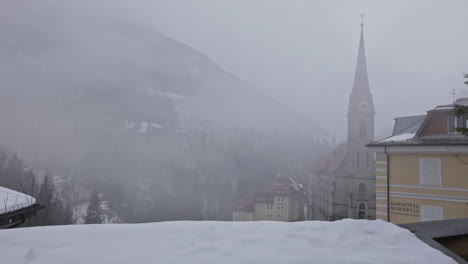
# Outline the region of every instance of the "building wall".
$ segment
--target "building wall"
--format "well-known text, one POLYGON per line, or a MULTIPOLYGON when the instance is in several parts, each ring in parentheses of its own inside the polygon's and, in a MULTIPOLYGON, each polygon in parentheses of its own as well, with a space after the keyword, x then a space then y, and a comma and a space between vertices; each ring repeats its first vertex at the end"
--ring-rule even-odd
MULTIPOLYGON (((358 212, 358 206, 362 203, 364 203, 366 209, 363 218, 368 219, 375 219, 375 209, 376 205, 375 198, 375 164, 373 159, 369 162, 363 159, 357 159, 356 152, 350 152, 343 165, 338 168, 333 176, 333 212, 330 220, 346 218, 352 218, 356 219, 360 218, 358 212), (365 199, 361 199, 359 196, 359 184, 364 184, 366 189, 365 194, 365 199)), ((367 150, 366 151, 372 158, 372 153, 367 150)), ((362 155, 361 157, 365 157, 367 156, 362 155)))
POLYGON ((435 134, 447 134, 448 130, 447 115, 449 114, 446 112, 431 112, 427 124, 423 129, 420 136, 435 134))
POLYGON ((254 220, 261 221, 291 221, 291 204, 290 197, 284 196, 274 196, 273 202, 272 204, 262 203, 255 203, 255 213, 254 220))
POLYGON ((358 160, 352 159, 352 155, 349 155, 351 159, 345 160, 342 167, 336 170, 335 173, 328 174, 314 173, 311 176, 308 191, 309 189, 308 207, 310 211, 308 218, 311 220, 335 220, 345 218, 352 218, 357 219, 361 218, 368 219, 376 219, 375 173, 375 165, 373 157, 369 164, 366 160, 364 164, 358 164, 358 160), (359 190, 359 185, 363 185, 365 189, 364 195, 360 195, 359 190), (359 207, 362 203, 365 207, 364 214, 360 215, 359 207))
POLYGON ((254 219, 254 214, 253 212, 237 211, 233 211, 233 221, 253 221, 254 219))
POLYGON ((463 163, 461 160, 468 161, 468 154, 456 155, 451 153, 427 154, 390 154, 390 194, 389 209, 387 199, 387 159, 385 153, 377 153, 376 178, 377 210, 377 219, 388 220, 388 212, 390 212, 390 221, 397 224, 423 221, 427 206, 440 207, 443 219, 448 219, 464 217, 468 217, 468 165, 463 163), (420 158, 438 158, 441 162, 441 186, 430 186, 420 184, 420 158))
POLYGON ((316 173, 312 173, 309 178, 308 197, 308 220, 329 220, 333 212, 333 193, 334 187, 333 178, 326 174, 316 173))

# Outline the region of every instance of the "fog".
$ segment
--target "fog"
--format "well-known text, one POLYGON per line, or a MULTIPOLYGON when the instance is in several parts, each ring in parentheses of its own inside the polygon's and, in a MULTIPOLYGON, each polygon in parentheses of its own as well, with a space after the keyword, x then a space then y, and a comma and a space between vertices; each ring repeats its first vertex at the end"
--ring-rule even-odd
POLYGON ((360 31, 361 13, 365 13, 364 28, 368 72, 376 110, 376 138, 383 138, 391 133, 394 117, 421 114, 437 105, 451 102, 453 88, 459 96, 468 95, 463 88, 462 73, 468 69, 467 2, 463 1, 387 1, 377 3, 373 1, 229 1, 219 0, 189 1, 109 0, 59 1, 2 0, 0 11, 0 109, 0 146, 10 161, 18 154, 25 164, 8 171, 9 165, 0 164, 9 174, 8 187, 17 188, 17 180, 12 172, 30 168, 35 176, 25 175, 28 179, 50 177, 57 193, 54 197, 72 209, 75 224, 85 222, 83 211, 93 192, 105 202, 106 222, 141 222, 188 219, 230 220, 233 200, 256 191, 262 184, 283 176, 290 176, 305 185, 316 163, 346 138, 346 113, 354 76, 360 31))
POLYGON ((346 121, 345 116, 348 98, 351 90, 359 37, 360 14, 364 12, 366 50, 370 84, 376 107, 376 137, 388 136, 393 124, 393 118, 407 115, 422 114, 440 104, 450 103, 452 99, 451 91, 455 88, 458 96, 467 95, 466 88, 463 88, 462 73, 468 68, 468 33, 466 29, 468 3, 462 0, 448 1, 330 1, 272 1, 264 0, 242 1, 217 0, 195 1, 165 1, 146 11, 148 21, 155 21, 161 31, 207 54, 229 71, 254 84, 301 114, 311 118, 320 125, 344 139, 346 132, 346 121))

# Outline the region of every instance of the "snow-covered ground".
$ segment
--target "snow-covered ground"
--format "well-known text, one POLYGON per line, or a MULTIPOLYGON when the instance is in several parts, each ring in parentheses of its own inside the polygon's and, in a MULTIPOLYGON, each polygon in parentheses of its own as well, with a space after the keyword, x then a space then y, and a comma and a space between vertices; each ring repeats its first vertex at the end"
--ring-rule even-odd
POLYGON ((0 187, 0 214, 1 214, 21 209, 32 205, 36 203, 36 200, 32 197, 23 193, 18 192, 2 187, 0 187))
POLYGON ((26 228, 0 231, 0 254, 2 263, 60 264, 65 263, 83 264, 150 263, 178 264, 197 263, 212 264, 266 263, 270 264, 283 263, 442 263, 455 263, 452 259, 423 243, 408 231, 383 221, 351 220, 344 220, 333 222, 321 222, 317 221, 290 223, 272 222, 173 222, 141 224, 95 225, 80 225, 26 228))

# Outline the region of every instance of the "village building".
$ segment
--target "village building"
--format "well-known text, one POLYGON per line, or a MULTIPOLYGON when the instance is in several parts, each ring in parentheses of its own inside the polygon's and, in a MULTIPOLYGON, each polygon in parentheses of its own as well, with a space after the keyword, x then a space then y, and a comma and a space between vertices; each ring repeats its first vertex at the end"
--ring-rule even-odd
POLYGON ((43 207, 36 203, 36 199, 32 197, 23 193, 17 192, 0 186, 0 229, 11 228, 17 227, 23 224, 29 219, 35 215, 37 211, 43 208, 43 207))
POLYGON ((455 129, 468 127, 468 120, 455 117, 453 112, 455 104, 462 105, 468 105, 468 98, 462 98, 449 105, 441 105, 427 112, 427 115, 421 116, 402 117, 395 120, 394 134, 388 138, 368 144, 369 149, 375 152, 376 158, 376 168, 375 172, 377 205, 377 218, 398 224, 426 221, 442 220, 468 217, 468 137, 458 133, 455 129))
POLYGON ((281 221, 286 222, 301 221, 305 220, 305 194, 303 186, 294 181, 291 177, 287 178, 279 177, 275 183, 268 183, 261 186, 260 191, 256 192, 253 196, 246 196, 235 202, 233 213, 233 221, 281 221))
POLYGON ((235 202, 234 206, 233 215, 233 221, 252 221, 254 220, 255 210, 255 198, 252 196, 245 196, 247 197, 243 197, 235 202))
POLYGON ((369 86, 364 41, 363 23, 361 23, 361 33, 353 86, 349 100, 347 117, 348 119, 347 142, 338 146, 331 155, 323 158, 316 167, 309 180, 308 195, 308 218, 312 220, 334 220, 346 218, 365 219, 375 219, 375 179, 374 175, 375 165, 372 152, 364 146, 374 140, 374 122, 375 110, 372 96, 369 86))

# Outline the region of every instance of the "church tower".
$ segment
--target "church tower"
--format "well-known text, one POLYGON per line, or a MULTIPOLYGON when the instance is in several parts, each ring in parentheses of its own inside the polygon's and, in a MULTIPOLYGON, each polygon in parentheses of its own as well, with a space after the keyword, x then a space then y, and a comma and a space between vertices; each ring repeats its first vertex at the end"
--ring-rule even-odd
POLYGON ((361 24, 361 31, 359 47, 352 92, 349 99, 348 111, 347 115, 348 119, 348 151, 353 157, 353 162, 356 167, 368 167, 370 162, 370 155, 365 146, 368 143, 374 140, 374 120, 375 112, 372 94, 370 93, 364 44, 363 22, 361 24))
POLYGON ((321 220, 334 220, 346 218, 363 219, 375 219, 376 215, 375 176, 375 164, 372 152, 367 149, 365 145, 374 140, 374 122, 375 110, 372 95, 370 91, 368 77, 364 44, 363 23, 361 23, 361 33, 353 86, 349 101, 347 116, 348 120, 348 139, 346 143, 341 145, 327 160, 326 165, 311 175, 310 186, 310 218, 321 220), (329 164, 338 164, 333 167, 329 164))

